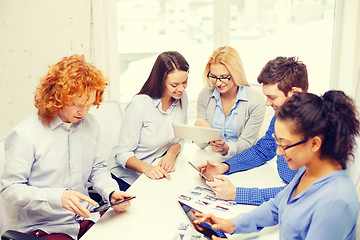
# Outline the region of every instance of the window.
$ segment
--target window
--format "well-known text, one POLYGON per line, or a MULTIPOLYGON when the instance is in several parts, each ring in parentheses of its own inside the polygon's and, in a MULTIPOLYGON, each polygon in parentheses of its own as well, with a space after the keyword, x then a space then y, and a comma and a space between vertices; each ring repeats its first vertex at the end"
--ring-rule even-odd
POLYGON ((138 92, 148 76, 158 54, 164 51, 175 50, 181 53, 188 61, 190 65, 189 82, 187 90, 189 97, 189 118, 196 118, 196 101, 199 90, 203 87, 202 75, 204 67, 215 45, 214 35, 220 34, 214 31, 217 21, 222 21, 219 25, 225 29, 229 29, 228 38, 223 38, 221 45, 229 45, 237 49, 243 61, 248 80, 253 85, 257 85, 257 76, 266 62, 278 56, 298 56, 308 67, 310 86, 309 90, 315 93, 323 93, 329 86, 335 0, 294 0, 290 1, 274 0, 124 0, 117 0, 118 45, 120 64, 120 101, 124 106, 138 92), (220 11, 219 4, 225 4, 226 13, 220 11))

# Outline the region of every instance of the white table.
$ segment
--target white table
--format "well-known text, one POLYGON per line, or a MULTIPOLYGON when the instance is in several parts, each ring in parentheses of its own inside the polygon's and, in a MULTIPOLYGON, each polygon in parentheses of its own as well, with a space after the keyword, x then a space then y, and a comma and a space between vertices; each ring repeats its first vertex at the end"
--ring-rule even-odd
MULTIPOLYGON (((190 143, 186 143, 183 150, 178 156, 176 162, 176 169, 174 173, 171 173, 171 182, 165 179, 157 180, 152 180, 143 175, 126 191, 136 196, 131 205, 126 212, 120 214, 111 209, 105 213, 101 219, 82 237, 82 240, 103 239, 146 240, 144 239, 170 240, 174 238, 174 235, 179 224, 186 221, 185 217, 177 203, 178 196, 188 191, 196 185, 206 186, 205 181, 199 177, 198 173, 186 162, 191 160, 196 166, 208 159, 209 160, 223 161, 222 157, 218 154, 212 152, 208 149, 200 149, 194 144, 190 143)), ((257 168, 229 175, 230 180, 237 186, 250 187, 271 187, 284 185, 272 163, 267 163, 257 168)), ((264 229, 260 233, 233 235, 229 239, 278 239, 278 227, 273 227, 264 229)), ((242 205, 235 205, 236 213, 247 212, 257 206, 242 205)), ((233 217, 234 213, 227 216, 216 215, 227 218, 233 217)))

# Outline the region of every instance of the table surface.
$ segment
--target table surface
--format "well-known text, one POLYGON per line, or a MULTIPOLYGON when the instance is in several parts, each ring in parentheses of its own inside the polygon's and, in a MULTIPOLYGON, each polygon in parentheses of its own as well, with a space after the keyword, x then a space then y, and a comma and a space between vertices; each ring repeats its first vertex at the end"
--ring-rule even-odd
MULTIPOLYGON (((174 239, 175 234, 178 227, 181 222, 186 222, 185 216, 178 205, 178 196, 187 192, 197 185, 207 187, 204 180, 200 178, 198 174, 188 163, 188 160, 197 165, 207 160, 224 161, 221 155, 212 152, 208 149, 199 149, 194 143, 185 143, 183 151, 177 157, 175 168, 175 172, 170 174, 171 180, 164 179, 156 180, 149 179, 143 173, 138 179, 127 191, 136 197, 132 202, 131 206, 123 213, 118 213, 111 209, 106 212, 103 216, 82 238, 82 240, 103 239, 112 239, 118 237, 122 239, 130 239, 135 240, 150 239, 165 240, 174 239)), ((246 171, 235 173, 228 176, 234 185, 240 187, 255 187, 264 188, 284 185, 277 172, 275 160, 272 160, 267 163, 259 167, 246 171)), ((278 226, 266 228, 258 233, 231 235, 227 235, 231 239, 279 239, 278 226)), ((223 213, 215 213, 210 210, 209 211, 221 217, 230 218, 242 212, 248 212, 257 206, 247 205, 234 205, 231 212, 223 213)))

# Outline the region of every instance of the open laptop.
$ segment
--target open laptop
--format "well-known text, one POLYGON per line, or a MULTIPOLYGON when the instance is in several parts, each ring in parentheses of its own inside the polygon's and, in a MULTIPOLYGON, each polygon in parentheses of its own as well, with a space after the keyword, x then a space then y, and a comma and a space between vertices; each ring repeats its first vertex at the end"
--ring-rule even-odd
POLYGON ((185 124, 173 123, 173 126, 174 134, 176 138, 180 138, 186 140, 197 142, 209 142, 211 141, 220 140, 220 131, 221 130, 217 129, 195 126, 185 124))

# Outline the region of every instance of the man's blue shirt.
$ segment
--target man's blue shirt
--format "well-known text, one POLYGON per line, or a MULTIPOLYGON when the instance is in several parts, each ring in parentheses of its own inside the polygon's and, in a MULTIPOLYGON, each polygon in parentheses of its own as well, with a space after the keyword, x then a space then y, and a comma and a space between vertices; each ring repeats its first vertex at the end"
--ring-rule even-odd
MULTIPOLYGON (((262 165, 276 156, 277 146, 272 136, 275 131, 274 127, 276 119, 275 115, 271 121, 268 129, 265 135, 253 146, 223 162, 230 166, 229 172, 223 173, 227 175, 240 171, 248 170, 262 165)), ((285 186, 281 187, 277 187, 261 189, 257 188, 241 188, 239 186, 236 190, 236 202, 239 204, 243 204, 260 205, 270 199, 275 197, 277 193, 281 191, 285 186)), ((290 169, 282 156, 277 156, 277 167, 280 178, 287 184, 294 178, 298 170, 292 170, 290 169)))

